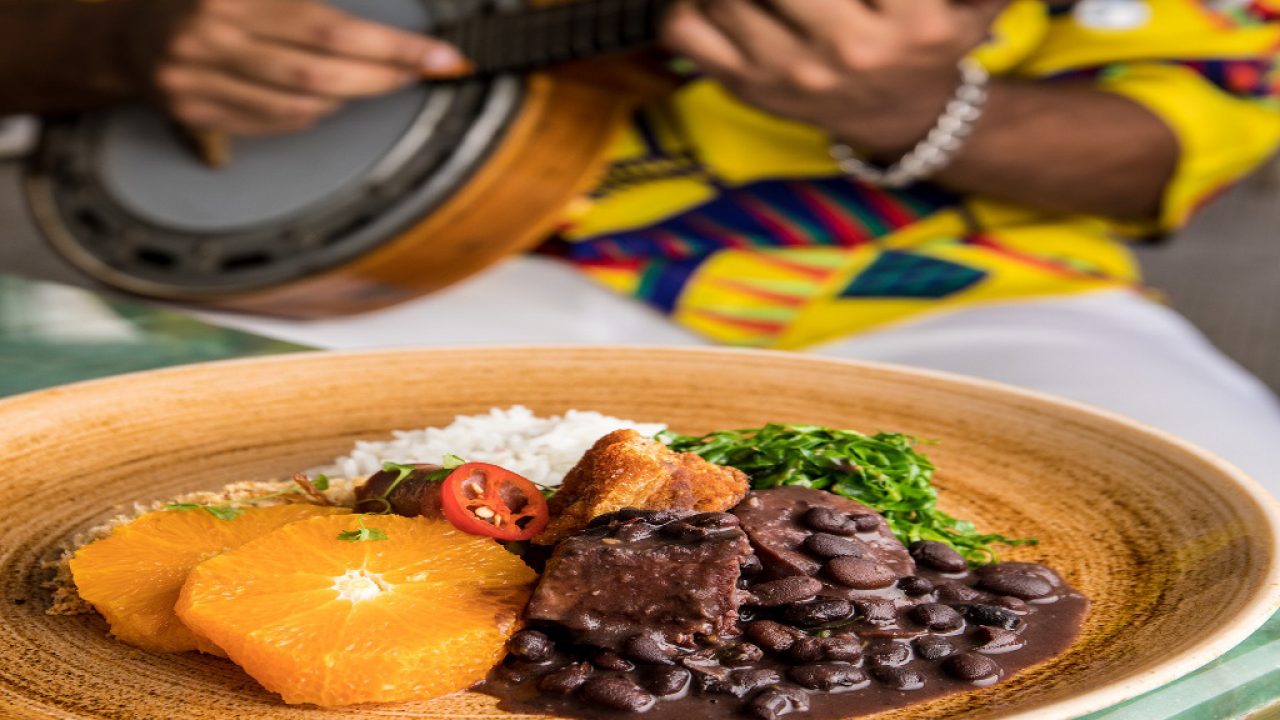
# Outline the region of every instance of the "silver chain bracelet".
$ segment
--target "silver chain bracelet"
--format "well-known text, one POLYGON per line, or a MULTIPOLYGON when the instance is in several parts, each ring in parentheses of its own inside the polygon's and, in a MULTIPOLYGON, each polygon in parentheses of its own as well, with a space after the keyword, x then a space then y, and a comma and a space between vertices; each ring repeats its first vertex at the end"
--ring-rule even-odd
POLYGON ((829 148, 829 153, 844 173, 858 180, 882 187, 901 188, 933 175, 948 164, 971 133, 987 99, 987 87, 990 77, 986 69, 975 61, 965 58, 958 63, 961 80, 953 96, 926 137, 896 162, 887 168, 880 168, 861 159, 851 147, 842 143, 833 143, 829 148))

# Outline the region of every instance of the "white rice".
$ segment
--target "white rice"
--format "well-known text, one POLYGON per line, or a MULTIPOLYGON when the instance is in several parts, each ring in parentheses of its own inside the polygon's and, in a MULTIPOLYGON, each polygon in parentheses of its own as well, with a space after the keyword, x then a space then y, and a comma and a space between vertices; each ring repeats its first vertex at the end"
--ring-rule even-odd
POLYGON ((342 477, 353 478, 365 477, 380 470, 384 462, 409 463, 440 463, 446 454, 453 454, 468 461, 492 463, 522 475, 537 484, 555 486, 599 438, 618 429, 633 429, 649 437, 665 429, 665 424, 639 422, 611 417, 592 411, 569 410, 562 416, 538 417, 525 407, 517 405, 506 409, 494 408, 486 414, 456 417, 447 427, 395 432, 391 441, 358 441, 352 453, 336 459, 332 467, 318 470, 342 477))

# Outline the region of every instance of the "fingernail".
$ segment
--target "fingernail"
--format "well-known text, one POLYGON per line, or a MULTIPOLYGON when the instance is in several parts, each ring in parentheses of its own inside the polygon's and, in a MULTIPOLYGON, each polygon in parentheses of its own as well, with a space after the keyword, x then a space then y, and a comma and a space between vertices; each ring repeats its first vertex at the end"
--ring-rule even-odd
POLYGON ((460 71, 464 64, 464 60, 460 53, 452 47, 447 45, 437 45, 429 49, 425 54, 422 61, 423 69, 428 72, 440 73, 460 71))

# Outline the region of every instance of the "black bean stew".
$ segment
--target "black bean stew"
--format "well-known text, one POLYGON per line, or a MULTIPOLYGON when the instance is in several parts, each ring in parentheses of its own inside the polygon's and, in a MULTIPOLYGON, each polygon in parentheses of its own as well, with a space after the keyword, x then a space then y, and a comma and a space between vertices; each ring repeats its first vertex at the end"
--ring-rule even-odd
POLYGON ((989 685, 1065 650, 1077 633, 1089 602, 1045 566, 1011 562, 970 570, 960 556, 944 544, 924 542, 905 549, 874 510, 823 491, 787 487, 751 493, 732 513, 653 512, 628 509, 597 518, 587 530, 558 544, 527 610, 528 627, 510 638, 507 657, 480 689, 501 698, 502 709, 596 719, 638 713, 660 718, 839 718, 899 707, 947 693, 989 685))

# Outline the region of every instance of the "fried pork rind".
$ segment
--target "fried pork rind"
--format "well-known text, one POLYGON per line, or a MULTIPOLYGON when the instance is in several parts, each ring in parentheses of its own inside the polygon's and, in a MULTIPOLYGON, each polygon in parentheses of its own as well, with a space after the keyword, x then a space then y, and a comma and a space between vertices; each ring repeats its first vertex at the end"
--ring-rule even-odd
POLYGON ((737 504, 749 489, 748 477, 738 469, 713 464, 691 453, 676 453, 660 442, 645 437, 634 430, 625 429, 613 432, 599 439, 566 476, 559 490, 549 501, 552 522, 534 540, 535 544, 550 545, 583 528, 595 517, 627 507, 655 510, 725 511, 737 504))

